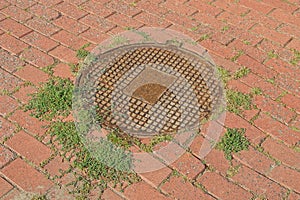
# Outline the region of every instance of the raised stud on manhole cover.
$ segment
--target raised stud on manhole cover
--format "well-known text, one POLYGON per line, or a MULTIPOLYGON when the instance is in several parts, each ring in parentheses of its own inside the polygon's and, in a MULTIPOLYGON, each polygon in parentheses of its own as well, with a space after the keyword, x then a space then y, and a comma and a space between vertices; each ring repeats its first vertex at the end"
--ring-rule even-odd
MULTIPOLYGON (((224 117, 223 111, 225 104, 222 83, 216 74, 215 66, 206 51, 187 37, 171 30, 145 28, 138 31, 127 31, 100 44, 85 61, 84 65, 77 78, 73 104, 77 128, 84 142, 88 148, 96 157, 110 166, 122 170, 133 170, 137 172, 153 171, 173 162, 184 152, 200 129, 201 122, 206 121, 223 123, 224 117), (159 135, 171 135, 173 139, 168 145, 154 152, 133 153, 116 146, 106 138, 109 131, 114 131, 121 135, 138 138, 152 137, 159 135), (112 159, 121 156, 123 160, 119 163, 112 159), (129 162, 124 164, 124 159, 129 162)), ((218 139, 219 135, 213 126, 205 134, 207 142, 199 153, 200 157, 206 155, 212 147, 212 143, 218 139), (213 130, 213 135, 209 132, 213 130)))

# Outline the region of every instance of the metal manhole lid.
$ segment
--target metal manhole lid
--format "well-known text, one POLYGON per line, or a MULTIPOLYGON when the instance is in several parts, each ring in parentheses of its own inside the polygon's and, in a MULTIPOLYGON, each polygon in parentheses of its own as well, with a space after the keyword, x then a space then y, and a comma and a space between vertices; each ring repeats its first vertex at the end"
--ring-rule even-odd
POLYGON ((97 113, 101 118, 102 125, 106 128, 116 128, 132 135, 139 136, 152 136, 156 134, 161 134, 172 133, 182 130, 198 129, 200 120, 208 117, 211 111, 212 104, 217 101, 215 94, 219 93, 218 82, 214 80, 212 64, 200 57, 177 46, 166 44, 134 44, 120 47, 101 55, 90 65, 90 69, 87 73, 92 77, 96 77, 93 86, 94 90, 88 95, 94 100, 94 104, 97 108, 97 113), (212 82, 209 89, 206 82, 212 82))
MULTIPOLYGON (((191 144, 191 140, 198 131, 203 120, 218 119, 226 103, 221 82, 216 74, 215 66, 204 49, 198 48, 197 44, 173 35, 163 34, 161 29, 153 40, 144 32, 126 32, 125 37, 116 38, 100 45, 85 61, 85 65, 77 77, 73 103, 74 113, 77 128, 87 146, 91 146, 90 151, 98 154, 97 141, 107 138, 104 130, 116 130, 137 137, 148 137, 160 134, 170 134, 174 136, 173 142, 184 148, 191 144)), ((175 149, 171 144, 163 150, 154 152, 167 163, 174 162, 173 158, 163 156, 169 151, 176 151, 176 157, 180 155, 181 149, 175 149)), ((218 140, 218 131, 211 136, 208 132, 209 140, 218 140)), ((209 144, 202 154, 206 154, 213 145, 209 144)), ((151 160, 153 169, 153 162, 155 162, 148 156, 142 160, 149 162, 151 160)), ((146 170, 137 167, 139 172, 146 170)), ((107 149, 116 149, 116 153, 118 148, 111 147, 107 149)), ((103 162, 108 161, 99 157, 103 162)), ((133 154, 140 158, 140 154, 133 154)))

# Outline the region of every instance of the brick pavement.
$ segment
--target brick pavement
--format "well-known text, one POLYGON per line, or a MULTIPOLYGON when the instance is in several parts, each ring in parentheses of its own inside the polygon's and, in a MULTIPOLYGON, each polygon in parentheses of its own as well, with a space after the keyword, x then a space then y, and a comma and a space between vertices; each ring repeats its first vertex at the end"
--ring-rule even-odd
POLYGON ((21 195, 23 191, 49 195, 53 199, 58 199, 55 182, 51 177, 59 175, 60 171, 68 169, 69 163, 60 157, 53 157, 53 151, 47 144, 46 139, 41 141, 36 137, 44 134, 43 123, 29 116, 19 108, 28 100, 27 94, 36 91, 35 87, 24 84, 29 81, 37 86, 49 78, 42 68, 54 64, 54 74, 59 76, 73 78, 68 63, 77 64, 76 50, 89 41, 94 46, 111 35, 132 27, 156 26, 181 31, 198 41, 199 44, 208 49, 216 64, 232 72, 244 65, 251 70, 250 74, 238 80, 230 81, 228 87, 248 93, 255 87, 261 88, 263 95, 256 97, 253 103, 257 109, 243 112, 240 117, 235 114, 228 114, 225 124, 226 127, 244 126, 247 130, 246 135, 252 143, 250 149, 234 155, 231 165, 224 157, 223 153, 215 149, 201 161, 194 154, 198 148, 192 145, 191 151, 167 168, 149 173, 139 174, 144 181, 127 186, 121 194, 114 188, 105 189, 103 199, 242 199, 281 199, 300 200, 300 154, 299 150, 300 140, 300 82, 299 78, 300 66, 299 58, 295 59, 295 50, 300 51, 300 2, 296 0, 139 0, 17 0, 0 0, 0 153, 0 199, 12 199, 21 195), (234 176, 227 175, 233 165, 239 169, 234 176), (244 54, 236 59, 232 59, 239 50, 244 54), (182 175, 174 175, 171 169, 176 169, 182 175))

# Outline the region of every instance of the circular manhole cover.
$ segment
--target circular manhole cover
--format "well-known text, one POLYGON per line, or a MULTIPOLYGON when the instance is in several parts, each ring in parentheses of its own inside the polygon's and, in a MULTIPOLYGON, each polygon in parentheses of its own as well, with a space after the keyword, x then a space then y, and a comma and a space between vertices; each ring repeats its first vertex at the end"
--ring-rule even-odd
MULTIPOLYGON (((77 79, 74 100, 75 117, 77 121, 77 127, 88 146, 100 138, 102 142, 106 135, 106 130, 115 130, 136 137, 150 137, 161 134, 171 134, 174 138, 172 147, 165 149, 156 155, 161 159, 168 151, 176 151, 174 144, 183 149, 191 143, 191 139, 199 129, 202 121, 211 119, 211 116, 219 116, 224 105, 222 85, 217 76, 215 66, 205 51, 189 40, 185 36, 169 34, 173 31, 157 30, 152 32, 148 28, 146 32, 127 32, 105 42, 97 48, 85 61, 85 66, 81 71, 77 79)), ((163 159, 166 165, 175 159, 163 159)), ((91 150, 95 153, 95 144, 91 150)), ((208 139, 216 139, 215 136, 208 139)))

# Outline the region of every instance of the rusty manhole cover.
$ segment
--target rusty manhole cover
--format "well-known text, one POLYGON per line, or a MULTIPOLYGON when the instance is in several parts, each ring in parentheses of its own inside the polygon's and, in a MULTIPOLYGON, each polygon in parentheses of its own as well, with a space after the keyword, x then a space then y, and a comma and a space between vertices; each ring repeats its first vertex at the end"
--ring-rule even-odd
POLYGON ((98 77, 95 85, 96 89, 95 96, 95 103, 98 115, 102 117, 102 123, 105 128, 117 128, 124 131, 128 134, 139 136, 149 136, 157 134, 173 133, 181 129, 191 129, 197 127, 200 120, 206 118, 211 111, 212 103, 216 100, 210 91, 218 92, 219 89, 217 83, 209 90, 205 80, 212 81, 213 75, 211 64, 197 56, 178 47, 170 45, 148 44, 130 45, 118 48, 103 55, 92 65, 90 75, 98 77), (187 84, 191 86, 187 88, 187 84), (101 62, 101 59, 106 61, 101 62))
MULTIPOLYGON (((183 44, 185 40, 164 39, 158 41, 163 34, 151 40, 143 34, 130 33, 124 38, 119 38, 117 42, 111 40, 97 49, 85 62, 86 66, 81 71, 77 79, 73 105, 78 129, 88 146, 94 142, 91 138, 97 136, 102 139, 106 137, 102 130, 116 130, 135 137, 149 137, 161 134, 173 134, 174 142, 184 148, 190 144, 195 132, 199 131, 201 121, 207 120, 214 114, 221 114, 216 110, 223 107, 223 89, 217 76, 214 64, 205 55, 206 51, 198 52, 193 50, 193 45, 183 44), (136 41, 136 37, 141 35, 145 37, 136 41), (182 135, 178 133, 192 133, 182 135)), ((160 160, 168 151, 176 149, 172 147, 160 152, 156 152, 160 160)), ((163 159, 168 164, 175 160, 163 159)), ((209 138, 214 140, 218 138, 214 136, 209 138)), ((92 151, 95 151, 95 145, 92 145, 92 151)), ((179 156, 178 151, 175 157, 179 156)))

